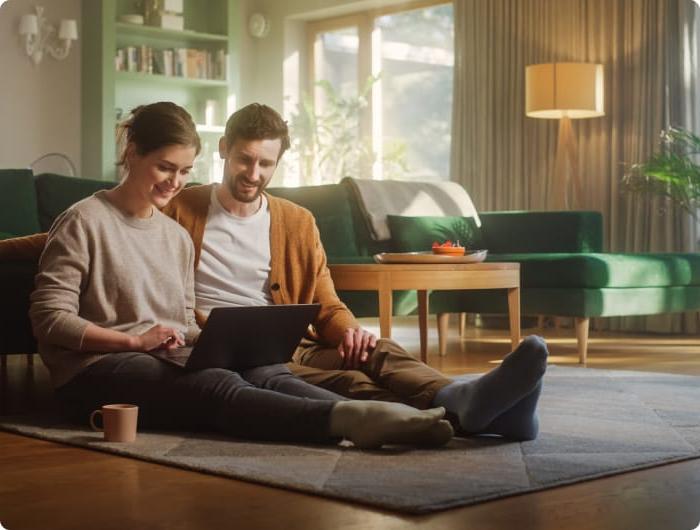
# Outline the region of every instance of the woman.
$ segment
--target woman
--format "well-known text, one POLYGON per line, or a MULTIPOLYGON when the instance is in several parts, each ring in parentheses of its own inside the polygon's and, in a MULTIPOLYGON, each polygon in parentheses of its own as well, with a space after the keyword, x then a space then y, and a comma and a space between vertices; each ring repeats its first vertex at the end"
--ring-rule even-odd
POLYGON ((52 226, 40 262, 30 313, 41 356, 50 372, 57 396, 71 417, 84 423, 91 411, 106 403, 128 402, 139 406, 141 427, 216 431, 238 437, 273 440, 327 442, 346 437, 360 447, 377 447, 391 442, 438 446, 447 442, 453 433, 442 408, 420 411, 400 404, 369 401, 349 401, 290 376, 267 381, 267 366, 246 376, 220 368, 189 372, 159 358, 176 350, 187 355, 199 332, 194 319, 193 268, 193 245, 185 230, 159 210, 183 188, 201 146, 193 121, 187 112, 173 103, 163 102, 137 108, 122 126, 124 148, 119 163, 125 176, 119 185, 78 202, 61 215, 52 226), (245 379, 257 380, 256 387, 245 379))

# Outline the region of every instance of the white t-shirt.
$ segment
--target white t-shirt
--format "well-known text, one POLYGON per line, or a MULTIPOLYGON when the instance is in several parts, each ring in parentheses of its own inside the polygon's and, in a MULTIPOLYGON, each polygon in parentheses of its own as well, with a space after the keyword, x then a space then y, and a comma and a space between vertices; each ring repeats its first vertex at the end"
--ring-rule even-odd
POLYGON ((260 209, 250 217, 237 217, 224 209, 216 194, 216 187, 213 187, 208 215, 204 233, 200 258, 195 274, 195 286, 196 308, 207 315, 214 307, 231 306, 270 305, 272 301, 269 286, 269 276, 271 268, 270 239, 270 215, 268 202, 263 194, 260 209))

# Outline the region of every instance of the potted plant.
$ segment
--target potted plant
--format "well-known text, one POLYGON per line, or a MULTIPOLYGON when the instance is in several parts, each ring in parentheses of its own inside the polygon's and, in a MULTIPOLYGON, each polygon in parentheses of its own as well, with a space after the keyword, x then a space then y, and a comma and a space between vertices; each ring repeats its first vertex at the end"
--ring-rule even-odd
POLYGON ((700 166, 697 162, 700 155, 700 136, 686 129, 671 127, 661 132, 661 149, 646 161, 638 164, 631 165, 623 178, 626 189, 633 192, 645 192, 665 197, 696 219, 700 196, 700 166))

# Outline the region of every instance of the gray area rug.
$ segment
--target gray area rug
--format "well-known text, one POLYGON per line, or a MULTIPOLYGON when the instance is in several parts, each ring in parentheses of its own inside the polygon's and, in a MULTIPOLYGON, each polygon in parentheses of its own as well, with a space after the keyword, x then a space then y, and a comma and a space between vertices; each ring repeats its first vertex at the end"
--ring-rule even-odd
POLYGON ((540 403, 540 437, 533 442, 515 443, 492 437, 456 438, 445 448, 438 450, 418 450, 392 447, 381 451, 360 451, 349 445, 336 447, 243 442, 209 436, 172 433, 140 432, 136 442, 129 444, 105 443, 100 434, 59 424, 46 418, 0 418, 0 428, 17 433, 203 472, 341 499, 408 513, 426 513, 687 459, 700 457, 700 377, 549 366, 540 403))

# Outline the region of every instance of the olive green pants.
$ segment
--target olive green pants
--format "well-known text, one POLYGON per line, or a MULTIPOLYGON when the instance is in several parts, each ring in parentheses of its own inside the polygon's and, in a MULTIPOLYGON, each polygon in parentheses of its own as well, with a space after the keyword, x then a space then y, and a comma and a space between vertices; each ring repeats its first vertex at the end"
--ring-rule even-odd
POLYGON ((337 349, 326 346, 305 338, 296 351, 292 362, 288 365, 293 374, 312 384, 352 399, 390 401, 404 403, 420 409, 430 408, 437 391, 453 381, 409 354, 399 345, 390 339, 378 339, 376 346, 367 359, 358 369, 343 369, 343 361, 337 349))

